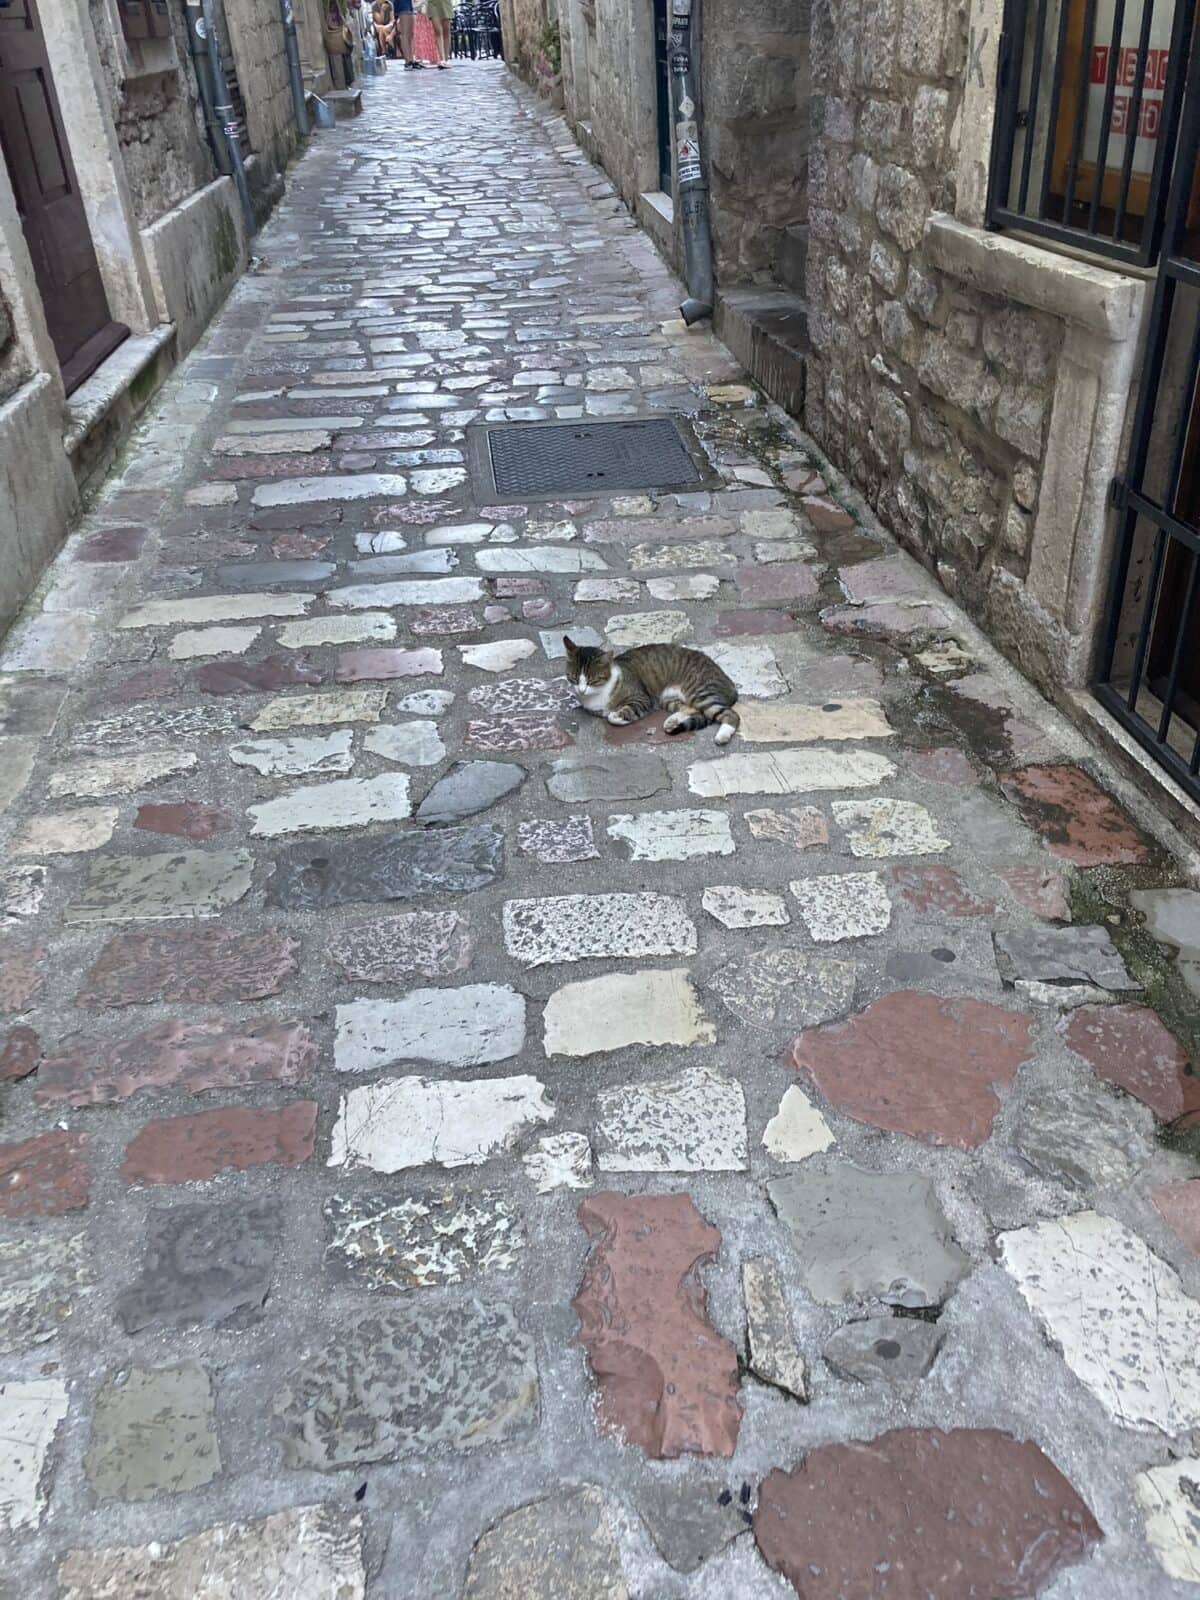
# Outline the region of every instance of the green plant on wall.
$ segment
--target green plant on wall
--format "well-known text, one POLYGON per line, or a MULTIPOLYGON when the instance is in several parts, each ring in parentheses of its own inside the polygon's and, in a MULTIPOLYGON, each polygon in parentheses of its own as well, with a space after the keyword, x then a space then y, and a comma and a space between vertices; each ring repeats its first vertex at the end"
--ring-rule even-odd
POLYGON ((542 56, 552 69, 554 75, 558 76, 561 71, 561 39, 558 21, 551 21, 544 26, 538 38, 538 47, 542 56))

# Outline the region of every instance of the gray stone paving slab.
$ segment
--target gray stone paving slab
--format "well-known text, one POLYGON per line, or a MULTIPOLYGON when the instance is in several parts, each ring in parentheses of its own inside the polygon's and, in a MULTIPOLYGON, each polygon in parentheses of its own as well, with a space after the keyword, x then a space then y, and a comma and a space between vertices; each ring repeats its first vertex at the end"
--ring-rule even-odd
POLYGON ((628 1600, 629 1593, 621 1563, 620 1553, 602 1493, 593 1487, 583 1487, 552 1496, 508 1513, 483 1534, 472 1552, 462 1600, 509 1600, 518 1595, 524 1600, 628 1600))
POLYGON ((25 1236, 0 1240, 0 1353, 20 1352, 55 1338, 92 1289, 95 1278, 94 1267, 86 1247, 86 1234, 80 1230, 49 1237, 25 1236))
POLYGON ((247 895, 253 875, 253 856, 243 849, 158 852, 139 856, 96 857, 91 860, 85 886, 65 912, 65 921, 75 925, 215 916, 247 895))
POLYGON ((508 953, 527 968, 593 958, 632 958, 694 953, 697 947, 697 931, 680 900, 666 895, 647 894, 571 895, 505 902, 503 913, 504 940, 508 953))
POLYGON ((326 908, 346 903, 407 899, 430 894, 469 892, 494 882, 502 869, 503 835, 491 825, 482 824, 430 833, 403 834, 376 840, 321 840, 285 848, 276 857, 267 889, 267 904, 292 910, 326 908))
POLYGON ((488 809, 520 787, 527 775, 524 768, 511 763, 482 760, 472 760, 457 763, 432 786, 417 808, 415 815, 418 822, 425 824, 443 824, 455 822, 488 809))
POLYGON ((490 983, 451 988, 417 989, 397 1000, 369 998, 337 1007, 334 1065, 339 1072, 362 1072, 375 1070, 406 1059, 456 1067, 475 1066, 508 1058, 520 1052, 525 1038, 525 999, 509 987, 490 983))
POLYGON ((188 1361, 175 1366, 150 1369, 135 1367, 113 1375, 99 1392, 93 1414, 91 1436, 84 1462, 85 1475, 98 1501, 142 1501, 163 1493, 180 1493, 200 1487, 217 1475, 221 1466, 214 1424, 214 1402, 209 1374, 198 1364, 188 1361))
POLYGON ((822 1358, 837 1374, 866 1383, 908 1384, 917 1382, 929 1372, 945 1336, 941 1327, 918 1319, 892 1316, 868 1318, 846 1324, 827 1340, 822 1350, 822 1358))
POLYGON ((152 1208, 147 1217, 141 1270, 137 1278, 115 1298, 114 1314, 127 1335, 149 1328, 184 1328, 193 1326, 244 1327, 260 1317, 272 1286, 274 1263, 282 1240, 282 1214, 277 1204, 266 1200, 254 1203, 232 1200, 152 1208))
POLYGON ((622 751, 619 756, 611 753, 567 755, 556 760, 546 785, 551 795, 566 804, 579 804, 594 800, 620 800, 648 798, 669 787, 670 780, 664 763, 654 753, 622 751))

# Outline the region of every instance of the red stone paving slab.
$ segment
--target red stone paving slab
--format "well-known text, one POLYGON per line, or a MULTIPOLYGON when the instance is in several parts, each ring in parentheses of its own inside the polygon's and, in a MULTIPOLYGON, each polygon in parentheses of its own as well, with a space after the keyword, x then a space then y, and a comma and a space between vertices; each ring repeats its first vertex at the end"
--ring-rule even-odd
POLYGON ((296 1166, 310 1158, 314 1150, 317 1102, 303 1099, 276 1109, 235 1106, 148 1122, 128 1145, 119 1174, 125 1183, 164 1184, 204 1181, 227 1169, 243 1170, 262 1165, 296 1166))
POLYGON ((360 451, 353 451, 340 454, 334 458, 334 464, 338 472, 372 471, 376 464, 376 457, 366 452, 360 451))
POLYGON ((690 730, 677 734, 666 734, 663 725, 669 712, 658 711, 636 722, 619 727, 605 723, 603 729, 603 737, 606 744, 618 746, 646 744, 655 745, 667 745, 694 738, 696 730, 690 730))
POLYGON ((327 454, 314 453, 294 456, 256 456, 222 457, 212 463, 211 476, 216 481, 236 481, 317 476, 331 473, 334 464, 327 454))
POLYGON ((328 547, 330 539, 300 531, 290 531, 279 534, 271 543, 271 553, 274 558, 284 560, 299 560, 315 558, 323 554, 328 547))
POLYGON ((15 1081, 29 1076, 36 1068, 40 1059, 40 1042, 37 1033, 28 1026, 18 1025, 9 1029, 0 1043, 0 1081, 15 1081))
POLYGON ((1080 866, 1138 863, 1146 858, 1147 850, 1132 822, 1118 805, 1083 770, 1071 766, 1033 765, 997 775, 1001 786, 1018 807, 1028 825, 1040 834, 1052 855, 1080 866))
POLYGON ((953 746, 909 752, 906 761, 914 776, 928 782, 963 787, 974 786, 980 782, 980 777, 965 754, 953 746))
POLYGON ((38 998, 44 981, 44 973, 40 970, 48 952, 45 947, 8 940, 0 940, 0 1012, 22 1012, 38 998))
POLYGON ((803 512, 818 532, 831 533, 854 527, 855 523, 853 516, 827 495, 806 495, 801 502, 803 512))
POLYGON ((1042 1591, 1061 1570, 1082 1560, 1102 1537, 1101 1528, 1073 1487, 1036 1445, 993 1429, 936 1430, 910 1428, 893 1430, 872 1441, 830 1444, 813 1449, 791 1471, 773 1470, 762 1483, 753 1522, 755 1538, 767 1563, 786 1577, 802 1600, 1026 1600, 1042 1591))
POLYGON ((87 1206, 91 1175, 86 1156, 88 1135, 78 1132, 56 1130, 18 1143, 0 1144, 0 1215, 12 1218, 31 1216, 52 1216, 87 1206))
POLYGON ((299 941, 273 930, 242 934, 219 928, 155 928, 118 934, 107 942, 88 974, 78 997, 80 1004, 112 1007, 153 1002, 213 1004, 253 1001, 277 993, 298 969, 299 941))
POLYGON ((295 1021, 252 1024, 214 1020, 186 1024, 172 1018, 118 1042, 100 1041, 77 1035, 65 1041, 61 1053, 43 1059, 36 1094, 37 1103, 78 1105, 116 1103, 144 1090, 176 1088, 195 1093, 216 1088, 239 1088, 262 1083, 295 1084, 310 1076, 317 1059, 317 1048, 305 1025, 295 1021))
POLYGON ((735 579, 740 596, 745 600, 764 602, 813 598, 818 594, 818 581, 812 566, 804 562, 780 562, 763 565, 739 568, 735 574, 735 579))
POLYGON ((718 613, 713 630, 715 637, 733 637, 745 635, 776 634, 797 631, 799 624, 791 615, 782 610, 764 609, 729 610, 718 613))
POLYGON ((957 873, 947 868, 935 865, 896 864, 892 868, 892 877, 908 905, 918 912, 960 917, 989 916, 995 912, 995 904, 978 898, 969 890, 957 873))
POLYGON ((425 675, 440 675, 443 670, 441 653, 433 648, 412 649, 394 648, 352 650, 338 653, 335 680, 339 684, 397 679, 425 675))
POLYGON ((1009 1085, 1033 1048, 1032 1016, 975 999, 942 997, 904 989, 877 1000, 847 1020, 806 1030, 792 1044, 789 1061, 795 1069, 807 1072, 832 1105, 868 1125, 901 1132, 933 1144, 972 1149, 988 1138, 999 1106, 995 1085, 1009 1085))
POLYGON ((494 581, 495 594, 499 598, 513 598, 540 595, 544 592, 544 584, 541 580, 530 577, 518 576, 499 576, 494 581))
POLYGON ((138 522, 150 522, 157 519, 171 492, 166 489, 128 489, 119 492, 107 499, 104 506, 105 514, 115 518, 138 522))
POLYGON ((644 542, 687 541, 706 539, 723 539, 737 532, 736 524, 728 518, 716 515, 701 515, 676 523, 657 518, 624 518, 591 523, 585 528, 584 539, 586 543, 635 544, 644 542))
POLYGON ((180 673, 173 667, 150 667, 134 672, 112 688, 106 689, 91 697, 88 702, 89 710, 95 707, 137 703, 145 700, 165 698, 178 693, 180 688, 180 673))
POLYGON ((538 597, 522 601, 521 611, 522 619, 529 621, 545 621, 549 619, 555 614, 556 604, 554 600, 548 597, 538 597))
MULTIPOLYGON (((390 502, 386 505, 372 508, 364 519, 367 524, 377 527, 389 527, 397 524, 412 525, 423 525, 466 519, 460 508, 449 500, 441 500, 390 502)), ((481 511, 481 518, 488 514, 481 511)))
POLYGON ((149 532, 145 527, 130 525, 126 526, 104 528, 84 538, 74 549, 72 559, 76 562, 87 564, 122 563, 133 561, 139 556, 149 532))
POLYGON ((722 1239, 719 1231, 704 1220, 687 1194, 630 1196, 606 1191, 586 1198, 578 1208, 578 1217, 593 1244, 573 1306, 581 1322, 577 1340, 585 1347, 596 1383, 597 1431, 640 1447, 653 1459, 672 1459, 690 1453, 730 1456, 735 1448, 742 1415, 737 1352, 710 1324, 700 1269, 716 1260, 722 1239))
POLYGON ((1069 922, 1071 918, 1070 908, 1061 871, 1051 866, 1022 865, 993 869, 1020 904, 1037 915, 1050 920, 1069 922))
POLYGON ((489 751, 520 751, 558 749, 575 744, 573 736, 559 725, 553 713, 526 712, 493 716, 468 722, 463 742, 466 747, 489 751))
POLYGON ((217 695, 233 695, 251 692, 263 692, 294 685, 314 686, 323 683, 323 674, 310 665, 306 658, 291 656, 271 656, 258 661, 228 660, 207 663, 196 672, 196 683, 204 692, 217 695))
POLYGON ((1167 1224, 1192 1254, 1200 1256, 1200 1180, 1174 1180, 1150 1190, 1151 1200, 1167 1224))
POLYGON ((1058 1030, 1070 1048, 1088 1062, 1101 1077, 1121 1087, 1150 1107, 1160 1121, 1169 1122, 1184 1114, 1200 1110, 1200 1079, 1187 1074, 1188 1055, 1152 1009, 1134 1004, 1081 1006, 1059 1022, 1058 1030))
POLYGON ((814 469, 803 468, 789 470, 783 474, 783 482, 789 490, 803 495, 822 496, 827 493, 827 485, 821 474, 814 469))
POLYGON ((193 801, 147 804, 139 807, 133 822, 133 827, 140 830, 183 837, 196 842, 203 842, 219 834, 231 831, 237 825, 232 815, 216 807, 193 801))
POLYGON ((419 636, 473 633, 480 631, 482 624, 478 614, 468 606, 448 606, 435 608, 422 608, 415 613, 410 624, 411 631, 419 636))
MULTIPOLYGON (((528 516, 529 508, 525 505, 486 505, 478 507, 480 519, 494 522, 501 521, 512 521, 522 519, 528 516)), ((572 502, 576 504, 585 504, 582 502, 572 502)))

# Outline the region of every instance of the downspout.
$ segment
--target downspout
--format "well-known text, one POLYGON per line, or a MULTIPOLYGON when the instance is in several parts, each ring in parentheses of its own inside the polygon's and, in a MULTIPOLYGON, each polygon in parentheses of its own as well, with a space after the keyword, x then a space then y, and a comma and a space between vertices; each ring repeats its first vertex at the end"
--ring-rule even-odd
POLYGON ((302 75, 292 0, 279 0, 284 40, 296 126, 301 139, 307 138, 309 131, 306 98, 302 75))
POLYGON ((680 208, 688 295, 679 309, 687 326, 712 315, 714 294, 708 187, 702 168, 698 124, 698 27, 694 38, 692 28, 694 0, 671 0, 671 74, 676 166, 676 191, 680 208))
POLYGON ((195 25, 195 30, 206 46, 214 102, 213 109, 223 137, 233 179, 237 188, 248 240, 258 231, 242 156, 231 98, 220 57, 219 41, 212 6, 212 0, 200 0, 201 15, 195 25))

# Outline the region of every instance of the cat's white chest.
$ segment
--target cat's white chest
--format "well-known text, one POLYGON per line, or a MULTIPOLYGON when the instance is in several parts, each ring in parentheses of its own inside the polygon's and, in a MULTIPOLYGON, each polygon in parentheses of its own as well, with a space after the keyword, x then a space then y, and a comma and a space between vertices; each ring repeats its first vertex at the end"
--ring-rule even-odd
POLYGON ((620 670, 614 666, 604 684, 594 685, 588 682, 586 676, 581 675, 575 686, 582 705, 588 711, 597 715, 605 715, 609 709, 614 695, 621 680, 620 670))

